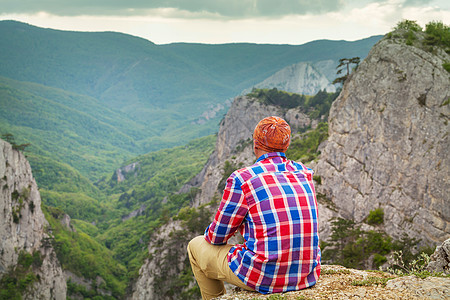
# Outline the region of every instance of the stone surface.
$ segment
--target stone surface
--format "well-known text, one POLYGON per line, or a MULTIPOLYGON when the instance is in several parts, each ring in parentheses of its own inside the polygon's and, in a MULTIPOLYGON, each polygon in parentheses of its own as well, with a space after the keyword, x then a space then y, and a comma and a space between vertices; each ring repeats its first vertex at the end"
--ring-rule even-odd
POLYGON ((448 239, 441 244, 443 245, 438 246, 433 254, 430 258, 431 259, 427 267, 427 270, 431 272, 438 273, 450 274, 450 239, 448 239))
POLYGON ((397 277, 388 273, 363 271, 352 269, 348 269, 340 266, 322 265, 322 273, 316 285, 308 289, 280 294, 262 295, 256 292, 249 292, 237 289, 215 299, 219 300, 264 299, 281 299, 285 300, 312 299, 371 299, 375 300, 382 299, 390 299, 394 300, 409 299, 447 299, 450 291, 450 278, 434 277, 428 277, 423 279, 413 276, 397 277))
POLYGON ((166 272, 170 273, 170 277, 175 278, 179 277, 179 270, 183 268, 183 264, 187 254, 186 249, 187 245, 171 245, 171 248, 166 247, 169 243, 168 237, 170 233, 181 229, 179 221, 171 221, 167 226, 163 226, 164 230, 160 230, 152 236, 152 238, 148 246, 150 258, 147 258, 144 263, 139 272, 139 277, 135 285, 132 293, 129 297, 129 299, 143 300, 150 299, 166 299, 158 294, 158 289, 163 287, 157 285, 164 284, 157 281, 162 272, 166 272), (178 252, 177 260, 173 261, 165 261, 166 255, 170 251, 174 251, 178 252))
POLYGON ((318 175, 322 176, 320 191, 330 198, 337 208, 340 216, 360 223, 367 217, 370 211, 380 207, 384 210, 384 230, 395 238, 400 238, 405 233, 409 236, 421 239, 423 244, 436 245, 450 237, 450 182, 449 177, 450 157, 447 152, 450 147, 448 134, 450 129, 448 122, 450 111, 450 81, 449 74, 441 65, 450 60, 450 56, 442 51, 437 55, 395 40, 384 38, 372 48, 368 56, 346 82, 340 95, 332 106, 329 118, 329 137, 316 169, 318 175))
POLYGON ((115 174, 117 178, 117 182, 122 182, 126 180, 125 175, 132 172, 134 173, 134 176, 137 176, 136 171, 140 169, 140 164, 135 162, 128 165, 120 168, 116 170, 116 174, 115 174))
POLYGON ((17 264, 19 254, 22 250, 31 253, 39 250, 43 258, 42 266, 33 272, 41 278, 32 287, 28 294, 24 295, 24 299, 66 299, 66 282, 60 265, 53 249, 49 243, 45 243, 45 239, 49 238, 44 229, 48 224, 41 209, 41 200, 36 183, 32 175, 30 166, 24 155, 2 140, 0 140, 0 247, 1 251, 0 258, 0 278, 17 264))

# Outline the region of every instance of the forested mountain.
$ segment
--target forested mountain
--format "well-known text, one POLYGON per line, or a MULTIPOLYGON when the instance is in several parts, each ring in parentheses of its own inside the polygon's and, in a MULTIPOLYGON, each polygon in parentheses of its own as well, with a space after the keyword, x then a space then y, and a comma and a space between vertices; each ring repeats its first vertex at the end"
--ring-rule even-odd
MULTIPOLYGON (((0 122, 1 134, 12 133, 20 141, 26 141, 31 144, 30 151, 34 154, 39 155, 58 162, 68 164, 86 176, 93 180, 114 168, 124 160, 143 151, 136 143, 149 129, 118 112, 107 108, 100 101, 95 98, 33 83, 13 80, 0 76, 0 122)), ((32 166, 36 160, 31 159, 32 166)))
POLYGON ((63 31, 40 28, 13 21, 0 21, 0 73, 3 92, 0 98, 3 114, 2 134, 8 131, 42 149, 55 148, 50 153, 79 171, 88 178, 94 178, 107 169, 111 170, 111 165, 138 154, 186 143, 192 139, 216 132, 220 120, 226 112, 225 101, 269 77, 284 67, 301 62, 336 61, 343 57, 366 56, 370 48, 381 37, 377 36, 354 42, 320 40, 301 45, 286 45, 232 44, 214 45, 181 43, 158 45, 144 39, 119 33, 109 32, 96 33, 63 31), (89 162, 90 168, 76 159, 77 154, 68 154, 64 144, 73 137, 75 142, 70 150, 78 153, 82 152, 89 162), (80 141, 86 138, 84 142, 88 144, 94 140, 103 146, 90 144, 90 148, 101 149, 101 153, 93 153, 80 141), (39 112, 46 112, 40 117, 53 123, 52 129, 41 121, 36 123, 39 112), (51 136, 47 147, 35 139, 39 135, 46 139, 51 136), (50 143, 52 139, 60 139, 63 147, 54 146, 50 143), (73 126, 67 130, 69 120, 68 115, 73 115, 73 126), (88 133, 84 130, 88 126, 97 129, 88 133), (99 160, 94 168, 90 160, 99 160), (11 99, 17 102, 9 108, 11 99), (27 103, 21 102, 23 97, 28 98, 27 103), (52 106, 51 110, 40 108, 52 106), (44 87, 58 88, 49 90, 44 87), (26 114, 17 115, 19 111, 26 114), (105 139, 109 135, 114 137, 105 139))

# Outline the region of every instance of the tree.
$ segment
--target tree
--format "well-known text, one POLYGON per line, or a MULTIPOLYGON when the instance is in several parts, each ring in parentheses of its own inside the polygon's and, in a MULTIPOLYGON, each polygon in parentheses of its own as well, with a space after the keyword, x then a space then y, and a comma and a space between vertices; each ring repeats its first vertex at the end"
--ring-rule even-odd
POLYGON ((405 19, 397 23, 396 27, 394 27, 394 30, 402 30, 418 32, 422 31, 422 27, 415 21, 405 19))
POLYGON ((335 73, 338 75, 342 73, 342 71, 346 69, 346 73, 344 76, 338 77, 331 83, 335 84, 340 83, 344 83, 348 77, 350 73, 350 65, 353 64, 357 66, 353 67, 356 69, 359 65, 360 61, 360 57, 355 57, 351 58, 343 58, 339 60, 339 65, 335 68, 339 70, 335 73))
POLYGON ((426 24, 425 34, 426 32, 425 43, 428 45, 433 45, 442 46, 448 50, 450 47, 450 27, 444 24, 443 22, 439 21, 433 21, 426 24))
POLYGON ((5 133, 7 134, 2 134, 1 139, 2 139, 11 144, 13 149, 21 151, 24 151, 26 147, 30 146, 30 144, 29 143, 25 144, 16 144, 14 136, 10 133, 5 133))

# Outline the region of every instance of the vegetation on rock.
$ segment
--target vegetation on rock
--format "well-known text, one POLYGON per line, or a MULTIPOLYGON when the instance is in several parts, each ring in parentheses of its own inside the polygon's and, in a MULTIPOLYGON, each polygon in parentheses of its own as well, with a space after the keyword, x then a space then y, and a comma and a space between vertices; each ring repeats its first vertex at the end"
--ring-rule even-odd
MULTIPOLYGON (((332 221, 332 232, 330 242, 322 242, 321 245, 323 255, 322 257, 325 263, 336 263, 350 268, 365 269, 369 268, 377 269, 386 263, 388 255, 401 251, 403 265, 408 264, 415 260, 423 253, 428 255, 432 254, 434 249, 430 248, 416 249, 419 240, 405 236, 399 240, 395 240, 382 230, 372 230, 366 231, 361 229, 361 224, 356 224, 353 220, 349 220, 342 218, 337 218, 332 221)), ((380 208, 372 211, 372 216, 368 218, 367 223, 370 219, 372 224, 381 224, 383 212, 380 208)))
POLYGON ((356 65, 352 68, 355 69, 359 66, 360 61, 360 57, 355 57, 351 58, 343 58, 339 60, 339 65, 335 68, 339 70, 335 73, 338 75, 342 74, 342 70, 346 70, 346 73, 342 76, 336 78, 332 83, 335 84, 339 83, 343 84, 347 79, 350 74, 350 66, 352 65, 356 65))
POLYGON ((290 108, 299 107, 304 112, 308 114, 311 119, 317 119, 319 118, 326 119, 332 103, 337 97, 339 95, 340 91, 333 93, 328 93, 325 91, 319 91, 315 96, 308 96, 285 92, 277 89, 278 88, 266 89, 254 89, 247 96, 255 98, 263 104, 277 106, 288 109, 290 108))
MULTIPOLYGON (((328 135, 328 124, 323 122, 319 123, 317 127, 302 134, 297 135, 292 138, 290 146, 286 152, 287 157, 292 160, 307 163, 317 158, 321 151, 317 151, 320 144, 327 139, 328 135)), ((316 177, 319 181, 318 177, 316 177)))
MULTIPOLYGON (((47 220, 49 221, 50 229, 55 237, 48 240, 52 245, 61 264, 64 270, 68 270, 78 276, 94 282, 96 281, 98 276, 104 280, 104 284, 97 286, 93 284, 93 290, 89 294, 92 296, 99 296, 107 298, 102 291, 109 291, 114 296, 109 299, 119 298, 123 295, 127 284, 127 275, 126 268, 117 260, 112 255, 111 251, 83 232, 74 232, 63 226, 61 222, 64 212, 57 208, 43 206, 43 210, 47 220)), ((72 284, 68 294, 69 298, 77 295, 69 292, 78 292, 78 290, 74 290, 75 283, 70 283, 72 284)))
POLYGON ((39 280, 39 275, 36 275, 34 269, 38 268, 42 265, 43 259, 41 253, 37 251, 30 253, 22 250, 19 254, 17 265, 11 267, 7 272, 3 274, 0 280, 0 300, 21 300, 23 295, 33 284, 35 282, 39 280))
POLYGON ((425 31, 416 21, 408 20, 401 21, 395 26, 393 31, 387 34, 387 38, 402 38, 407 45, 419 47, 431 52, 435 53, 436 49, 435 47, 443 49, 448 54, 450 54, 450 27, 441 21, 432 21, 426 24, 425 31))

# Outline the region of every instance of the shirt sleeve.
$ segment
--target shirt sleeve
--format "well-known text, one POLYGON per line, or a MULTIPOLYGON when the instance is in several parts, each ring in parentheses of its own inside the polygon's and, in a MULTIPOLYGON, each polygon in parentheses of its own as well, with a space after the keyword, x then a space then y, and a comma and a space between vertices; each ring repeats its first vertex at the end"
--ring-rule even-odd
POLYGON ((227 182, 219 208, 212 223, 206 228, 205 235, 206 241, 214 245, 219 245, 226 244, 229 238, 231 238, 241 225, 248 211, 248 206, 241 188, 242 183, 234 172, 227 180, 227 182))

